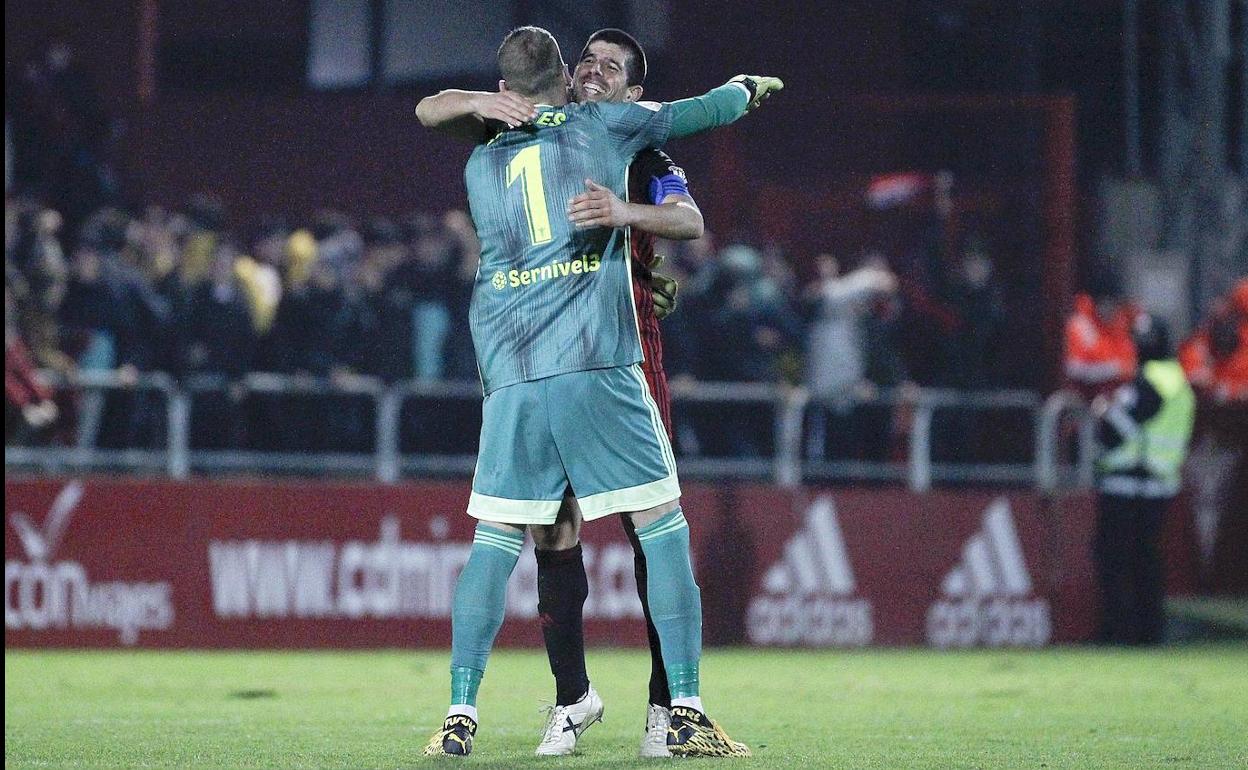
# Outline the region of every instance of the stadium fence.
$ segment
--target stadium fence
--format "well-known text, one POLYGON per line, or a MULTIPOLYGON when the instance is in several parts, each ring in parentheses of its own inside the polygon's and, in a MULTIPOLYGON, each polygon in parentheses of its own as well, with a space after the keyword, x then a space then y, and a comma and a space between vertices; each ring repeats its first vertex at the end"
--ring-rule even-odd
MULTIPOLYGON (((765 415, 771 432, 754 456, 713 457, 688 448, 680 453, 682 474, 692 478, 764 480, 788 489, 806 482, 866 481, 903 483, 917 493, 941 484, 1031 485, 1049 492, 1061 486, 1091 485, 1092 423, 1085 404, 1076 394, 1061 390, 1045 399, 1029 390, 964 391, 932 388, 894 389, 852 396, 849 406, 903 410, 910 417, 903 459, 823 459, 806 451, 812 409, 834 406, 799 387, 754 383, 680 382, 671 387, 675 411, 696 410, 713 415, 739 409, 765 415), (973 432, 984 443, 1025 447, 1021 456, 1002 463, 963 456, 942 459, 934 449, 933 425, 943 417, 953 420, 950 442, 973 432), (1071 459, 1068 437, 1079 436, 1071 459)), ((232 384, 219 377, 191 377, 180 381, 164 372, 150 372, 128 381, 113 371, 84 371, 71 379, 45 372, 40 375, 53 387, 81 392, 76 440, 73 446, 5 446, 6 469, 60 473, 94 471, 164 474, 180 481, 195 473, 216 474, 237 472, 368 477, 390 484, 410 475, 469 476, 475 467, 475 455, 434 450, 402 452, 400 432, 404 408, 416 401, 456 404, 469 412, 482 396, 477 383, 406 381, 388 384, 372 376, 337 380, 255 372, 240 381, 245 393, 284 397, 311 396, 364 399, 371 403, 375 437, 370 452, 267 451, 192 448, 191 434, 192 404, 197 395, 224 394, 232 384), (165 447, 102 449, 94 442, 107 392, 154 393, 164 408, 165 447)))

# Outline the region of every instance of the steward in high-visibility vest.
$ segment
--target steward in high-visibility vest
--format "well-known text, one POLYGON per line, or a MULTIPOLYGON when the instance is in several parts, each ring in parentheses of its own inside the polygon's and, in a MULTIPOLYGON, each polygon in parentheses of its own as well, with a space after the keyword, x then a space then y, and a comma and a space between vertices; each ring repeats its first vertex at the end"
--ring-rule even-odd
POLYGON ((1097 461, 1097 523, 1093 553, 1101 590, 1102 610, 1101 642, 1117 644, 1154 644, 1164 640, 1164 574, 1160 543, 1166 511, 1181 485, 1181 467, 1186 456, 1195 416, 1195 397, 1179 362, 1172 357, 1163 324, 1143 313, 1133 321, 1133 335, 1142 365, 1135 379, 1093 402, 1093 412, 1100 419, 1098 437, 1104 449, 1097 461))
POLYGON ((1107 450, 1097 460, 1098 487, 1101 492, 1132 497, 1168 498, 1179 492, 1181 466, 1186 457, 1195 417, 1195 397, 1178 360, 1151 360, 1144 364, 1135 382, 1122 387, 1105 413, 1101 436, 1107 450))

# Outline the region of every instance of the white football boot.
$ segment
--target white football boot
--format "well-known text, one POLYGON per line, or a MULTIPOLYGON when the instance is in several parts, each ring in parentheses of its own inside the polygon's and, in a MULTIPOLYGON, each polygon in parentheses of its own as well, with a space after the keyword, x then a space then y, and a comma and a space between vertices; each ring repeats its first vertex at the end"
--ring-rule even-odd
POLYGON ((667 746, 667 739, 671 721, 670 711, 662 706, 649 704, 646 723, 646 731, 641 741, 639 755, 643 758, 668 758, 673 756, 667 746))
POLYGON ((604 710, 604 703, 591 684, 585 696, 575 703, 567 706, 556 706, 550 707, 549 717, 540 743, 536 750, 537 756, 560 756, 573 754, 580 735, 595 722, 601 720, 604 710))

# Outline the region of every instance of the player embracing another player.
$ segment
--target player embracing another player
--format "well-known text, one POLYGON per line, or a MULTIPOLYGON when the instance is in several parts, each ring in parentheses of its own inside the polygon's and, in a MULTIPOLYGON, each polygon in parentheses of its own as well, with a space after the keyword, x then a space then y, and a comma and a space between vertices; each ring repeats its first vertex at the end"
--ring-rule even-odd
POLYGON ((698 98, 662 104, 639 104, 645 54, 632 38, 614 29, 594 34, 581 55, 574 84, 581 104, 567 104, 567 71, 554 40, 545 30, 526 26, 510 33, 499 50, 500 93, 446 91, 422 101, 416 112, 423 124, 478 140, 465 174, 473 217, 483 250, 469 317, 485 394, 481 443, 469 513, 480 520, 470 556, 457 585, 452 614, 452 707, 426 754, 468 754, 478 725, 475 699, 488 654, 503 618, 506 584, 528 527, 539 549, 539 605, 559 698, 537 753, 569 754, 581 732, 602 714, 602 704, 585 673, 581 620, 586 581, 579 546, 579 522, 620 513, 638 554, 638 581, 655 650, 649 714, 643 755, 742 756, 750 752, 706 716, 699 694, 698 667, 701 651, 701 603, 689 556, 689 531, 679 504, 679 487, 670 443, 653 281, 659 282, 658 308, 671 309, 675 287, 649 273, 654 248, 633 248, 631 226, 669 237, 697 237, 702 223, 679 170, 664 155, 638 154, 676 138, 731 123, 783 85, 775 78, 740 76, 698 98))

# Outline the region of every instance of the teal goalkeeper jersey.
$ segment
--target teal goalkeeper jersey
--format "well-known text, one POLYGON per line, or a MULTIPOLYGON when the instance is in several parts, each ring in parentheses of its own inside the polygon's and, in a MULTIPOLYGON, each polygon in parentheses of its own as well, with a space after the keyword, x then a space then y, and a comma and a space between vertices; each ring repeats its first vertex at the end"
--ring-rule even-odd
POLYGON ((626 228, 576 229, 566 216, 570 199, 586 191, 585 179, 591 179, 626 198, 628 165, 639 150, 666 142, 671 124, 668 106, 588 103, 539 108, 540 114, 530 127, 502 132, 473 152, 465 171, 470 209, 483 249, 468 317, 485 394, 512 384, 575 371, 634 364, 642 359, 631 291, 626 228))
POLYGON ((576 229, 566 215, 571 198, 585 191, 588 178, 627 200, 627 169, 635 154, 644 148, 731 122, 743 114, 749 97, 743 89, 725 85, 701 97, 670 103, 591 103, 539 108, 539 117, 524 127, 501 132, 474 150, 464 171, 471 213, 483 249, 468 317, 485 394, 502 387, 570 372, 635 364, 642 359, 630 274, 627 228, 576 229))

